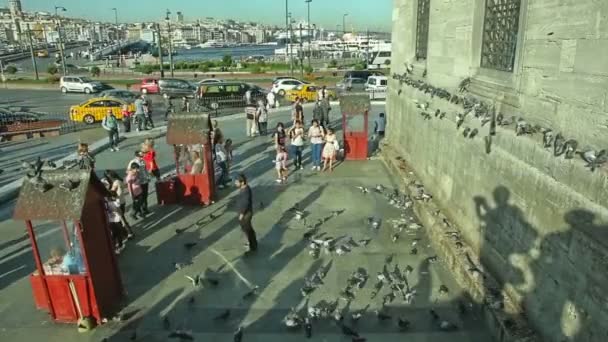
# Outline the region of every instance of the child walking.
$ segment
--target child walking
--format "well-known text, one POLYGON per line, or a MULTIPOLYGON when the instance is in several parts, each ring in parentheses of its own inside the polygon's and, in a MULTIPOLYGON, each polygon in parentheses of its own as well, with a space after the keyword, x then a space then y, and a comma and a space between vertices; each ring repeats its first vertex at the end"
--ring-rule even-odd
POLYGON ((288 156, 285 146, 279 144, 277 148, 277 153, 275 161, 275 167, 277 171, 277 183, 283 184, 286 181, 288 174, 287 164, 288 156))
POLYGON ((131 163, 130 167, 125 180, 127 184, 128 190, 132 198, 133 206, 133 211, 131 215, 132 219, 136 220, 140 217, 145 217, 144 213, 142 209, 143 197, 143 191, 140 183, 139 174, 140 165, 137 163, 131 163))

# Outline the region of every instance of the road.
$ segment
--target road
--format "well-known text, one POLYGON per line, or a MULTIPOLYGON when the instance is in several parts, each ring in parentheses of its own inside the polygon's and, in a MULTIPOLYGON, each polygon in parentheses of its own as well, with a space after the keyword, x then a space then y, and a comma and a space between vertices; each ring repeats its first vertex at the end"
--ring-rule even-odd
MULTIPOLYGON (((24 224, 10 220, 11 203, 0 206, 0 339, 10 341, 44 340, 49 341, 125 341, 136 332, 140 341, 165 341, 168 333, 161 328, 161 317, 167 316, 173 328, 192 332, 197 340, 229 340, 237 326, 245 326, 246 341, 299 341, 304 339, 302 331, 289 332, 281 322, 291 307, 306 304, 299 292, 305 278, 323 266, 331 265, 324 284, 310 296, 310 305, 336 299, 353 271, 362 266, 372 276, 350 305, 340 299, 338 307, 346 312, 370 306, 361 321, 353 327, 369 341, 402 341, 405 336, 412 342, 430 341, 491 342, 475 306, 467 316, 459 317, 456 305, 465 295, 439 261, 431 265, 427 259, 435 254, 422 230, 409 232, 396 243, 390 242, 393 232, 388 220, 401 215, 379 194, 362 194, 355 186, 373 187, 381 183, 391 190, 397 183, 379 160, 342 163, 331 175, 310 171, 309 148, 305 150, 305 170, 292 173, 287 185, 276 185, 273 160, 274 152, 269 138, 247 139, 242 118, 222 120, 220 126, 226 136, 233 139, 237 146, 233 173, 245 172, 251 180, 256 213, 254 221, 260 243, 260 252, 251 258, 242 258, 242 237, 231 205, 234 189, 221 190, 218 203, 206 209, 152 206, 153 216, 135 223, 137 237, 119 258, 123 281, 128 293, 125 312, 137 312, 137 316, 125 323, 109 323, 89 334, 77 334, 75 326, 53 324, 45 313, 35 310, 27 277, 34 267, 28 241, 24 237, 24 224), (380 308, 383 295, 391 293, 386 287, 376 299, 370 300, 376 275, 390 254, 401 269, 410 264, 415 270, 408 277, 409 285, 418 291, 413 305, 404 305, 399 298, 387 308, 394 317, 403 316, 413 323, 411 328, 404 336, 397 328, 395 320, 380 322, 372 312, 380 308), (309 255, 308 243, 302 240, 303 226, 288 209, 296 204, 304 210, 308 223, 327 218, 321 229, 328 237, 350 236, 357 240, 367 238, 372 240, 368 247, 355 247, 345 256, 321 253, 317 260, 309 255), (193 288, 184 277, 207 269, 215 270, 221 286, 193 288), (454 322, 462 329, 452 332, 441 332, 429 317, 429 308, 435 309, 443 318, 454 322), (366 222, 369 216, 384 218, 379 230, 370 229, 366 222), (192 261, 191 267, 176 272, 171 264, 176 261, 192 261), (251 301, 240 298, 255 284, 261 287, 251 301), (213 321, 213 317, 227 309, 232 312, 227 321, 213 321), (206 219, 211 212, 218 214, 218 218, 200 227, 193 224, 206 219), (416 256, 409 253, 413 241, 417 241, 419 252, 416 256), (450 289, 448 294, 440 295, 437 290, 442 283, 450 289), (189 252, 183 249, 184 242, 198 242, 189 252), (175 235, 175 228, 188 228, 183 234, 175 235), (330 212, 341 209, 346 211, 336 217, 330 212)), ((114 169, 122 173, 144 136, 123 141, 119 152, 104 151, 96 156, 99 170, 114 169)), ((314 321, 313 336, 318 340, 333 342, 344 340, 339 328, 329 319, 314 321)), ((47 251, 61 242, 61 236, 55 225, 47 222, 37 228, 41 249, 47 251)), ((157 137, 158 161, 163 172, 172 170, 172 149, 157 137)), ((289 109, 270 114, 270 127, 290 119, 289 109)), ((372 120, 385 108, 373 105, 372 120)), ((340 122, 335 109, 333 122, 340 122)), ((304 113, 310 118, 310 107, 304 113)), ((155 204, 153 193, 149 202, 155 204)))
MULTIPOLYGON (((69 49, 65 50, 66 58, 66 64, 72 64, 78 66, 80 66, 91 62, 87 59, 82 58, 78 59, 69 57, 72 52, 76 55, 78 51, 88 50, 88 46, 85 46, 77 48, 69 49)), ((39 73, 46 73, 49 65, 54 65, 55 61, 55 53, 59 53, 57 52, 49 53, 49 58, 44 58, 36 57, 37 66, 39 73)), ((20 70, 31 74, 34 70, 31 58, 25 59, 13 62, 7 63, 9 65, 15 65, 20 70)))

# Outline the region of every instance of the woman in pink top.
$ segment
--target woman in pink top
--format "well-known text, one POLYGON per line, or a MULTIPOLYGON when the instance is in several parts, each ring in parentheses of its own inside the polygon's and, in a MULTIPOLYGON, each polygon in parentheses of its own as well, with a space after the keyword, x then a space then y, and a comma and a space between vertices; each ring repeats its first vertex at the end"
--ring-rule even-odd
POLYGON ((132 198, 133 206, 133 211, 131 216, 134 220, 138 219, 138 216, 144 217, 145 216, 142 210, 143 196, 143 190, 140 183, 139 176, 139 164, 135 163, 131 163, 130 167, 127 173, 125 181, 127 185, 128 190, 132 198))

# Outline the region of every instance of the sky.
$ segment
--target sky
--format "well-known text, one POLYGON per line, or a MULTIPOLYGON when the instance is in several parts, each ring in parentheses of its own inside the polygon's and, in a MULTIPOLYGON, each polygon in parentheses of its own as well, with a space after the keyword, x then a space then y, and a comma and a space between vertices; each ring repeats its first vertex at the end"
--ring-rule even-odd
MULTIPOLYGON (((198 18, 209 17, 244 20, 270 24, 285 25, 285 0, 21 0, 24 11, 37 11, 54 12, 54 6, 62 6, 68 9, 65 15, 71 17, 78 17, 92 20, 114 22, 114 12, 110 9, 116 7, 118 10, 119 22, 130 22, 153 21, 164 18, 167 8, 173 13, 180 11, 184 14, 186 21, 193 21, 198 18)), ((352 26, 357 30, 390 31, 391 26, 392 0, 311 0, 311 22, 327 29, 336 29, 337 24, 342 24, 342 15, 347 12, 346 25, 349 30, 352 26)), ((304 0, 289 0, 289 8, 296 20, 306 19, 307 13, 307 6, 304 0)))

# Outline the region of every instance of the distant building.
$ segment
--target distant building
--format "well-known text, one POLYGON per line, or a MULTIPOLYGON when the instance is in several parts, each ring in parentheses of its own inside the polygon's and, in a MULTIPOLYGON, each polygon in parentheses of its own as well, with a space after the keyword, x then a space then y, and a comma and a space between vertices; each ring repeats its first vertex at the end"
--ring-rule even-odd
POLYGON ((184 23, 184 16, 182 12, 177 12, 176 15, 176 22, 181 24, 184 23))
POLYGON ((11 15, 13 18, 21 18, 23 15, 22 9, 21 2, 20 0, 9 0, 8 2, 11 15))

